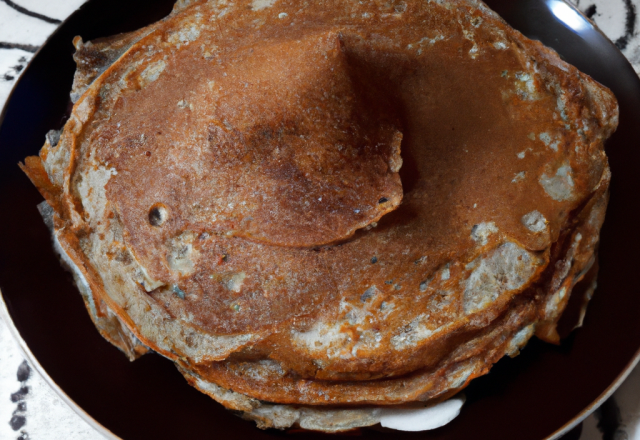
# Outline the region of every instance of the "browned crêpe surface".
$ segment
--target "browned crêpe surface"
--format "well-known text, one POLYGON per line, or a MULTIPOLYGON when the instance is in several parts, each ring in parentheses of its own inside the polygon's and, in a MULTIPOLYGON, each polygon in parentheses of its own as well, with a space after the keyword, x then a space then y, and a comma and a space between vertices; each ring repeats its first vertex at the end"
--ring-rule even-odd
POLYGON ((61 245, 87 278, 95 302, 111 309, 144 344, 179 362, 191 382, 228 406, 236 405, 204 388, 206 383, 262 400, 296 404, 402 403, 447 396, 487 370, 502 356, 515 353, 534 334, 557 343, 556 324, 574 286, 594 264, 610 178, 603 143, 617 126, 617 104, 611 92, 560 59, 555 53, 515 31, 481 3, 460 0, 387 2, 254 0, 181 2, 167 19, 134 33, 86 44, 77 39, 76 106, 57 147, 46 143, 39 158, 29 158, 24 168, 54 209, 55 231, 61 245))

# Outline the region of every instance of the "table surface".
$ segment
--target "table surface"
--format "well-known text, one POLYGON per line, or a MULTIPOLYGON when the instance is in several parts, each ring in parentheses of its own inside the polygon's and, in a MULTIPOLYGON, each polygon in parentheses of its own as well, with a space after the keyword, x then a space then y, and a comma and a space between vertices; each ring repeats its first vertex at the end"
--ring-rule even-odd
MULTIPOLYGON (((0 439, 35 440, 99 440, 104 438, 77 415, 33 369, 23 357, 6 324, 0 319, 0 439)), ((37 49, 65 18, 78 8, 85 0, 0 0, 0 108, 4 105, 13 85, 37 49)), ((640 365, 631 374, 618 391, 593 414, 584 421, 581 434, 571 436, 583 440, 640 440, 640 365)), ((640 75, 640 24, 635 13, 640 10, 640 0, 572 0, 586 15, 592 19, 621 50, 640 75)))

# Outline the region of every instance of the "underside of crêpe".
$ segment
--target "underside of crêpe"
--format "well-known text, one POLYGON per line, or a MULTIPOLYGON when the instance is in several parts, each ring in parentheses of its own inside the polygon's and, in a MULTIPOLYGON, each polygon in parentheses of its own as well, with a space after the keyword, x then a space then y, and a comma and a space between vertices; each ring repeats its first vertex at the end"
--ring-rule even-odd
POLYGON ((414 409, 452 396, 505 355, 516 355, 532 335, 559 343, 556 327, 576 283, 583 280, 595 283, 597 247, 611 180, 603 143, 617 127, 617 103, 610 91, 563 61, 553 51, 520 35, 483 4, 472 0, 383 2, 254 0, 231 3, 222 0, 179 2, 169 17, 140 31, 85 43, 77 37, 73 112, 60 136, 50 136, 38 157, 27 157, 23 168, 49 204, 56 243, 74 274, 91 315, 101 333, 133 359, 151 349, 175 361, 189 383, 264 427, 290 427, 335 431, 380 423, 384 407, 414 409))

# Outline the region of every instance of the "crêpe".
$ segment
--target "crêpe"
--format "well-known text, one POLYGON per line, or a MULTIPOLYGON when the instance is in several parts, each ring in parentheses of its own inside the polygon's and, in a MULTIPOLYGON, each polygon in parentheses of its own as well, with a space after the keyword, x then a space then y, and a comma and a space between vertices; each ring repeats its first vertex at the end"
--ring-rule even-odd
POLYGON ((532 335, 558 343, 556 327, 574 285, 586 276, 595 283, 597 245, 607 203, 610 174, 603 145, 618 124, 617 103, 610 91, 562 60, 555 52, 513 30, 482 3, 470 0, 381 2, 260 0, 231 2, 179 1, 169 17, 140 31, 86 43, 77 37, 73 111, 60 136, 49 136, 39 156, 27 158, 23 168, 51 205, 56 241, 76 271, 87 306, 101 333, 134 359, 149 348, 173 360, 191 384, 265 427, 299 426, 334 431, 378 423, 380 406, 428 404, 452 396, 505 355, 515 355, 532 335))

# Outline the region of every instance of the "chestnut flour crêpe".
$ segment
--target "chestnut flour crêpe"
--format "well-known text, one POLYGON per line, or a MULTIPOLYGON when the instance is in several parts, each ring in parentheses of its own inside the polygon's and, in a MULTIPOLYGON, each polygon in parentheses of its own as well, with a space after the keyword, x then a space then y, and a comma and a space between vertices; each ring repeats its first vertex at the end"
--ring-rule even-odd
POLYGON ((474 0, 404 1, 196 0, 178 2, 168 18, 137 31, 85 43, 77 36, 73 111, 60 136, 50 135, 39 156, 26 158, 23 168, 50 205, 56 244, 71 267, 88 309, 99 331, 133 360, 151 349, 174 361, 190 383, 219 402, 266 427, 336 431, 377 424, 383 407, 416 407, 451 397, 505 355, 516 355, 532 336, 558 344, 557 324, 577 281, 591 282, 584 304, 595 288, 597 245, 607 203, 610 174, 603 144, 618 125, 617 102, 610 91, 559 58, 555 52, 522 36, 482 3, 474 0))

